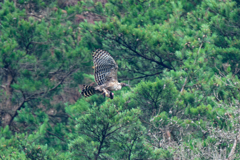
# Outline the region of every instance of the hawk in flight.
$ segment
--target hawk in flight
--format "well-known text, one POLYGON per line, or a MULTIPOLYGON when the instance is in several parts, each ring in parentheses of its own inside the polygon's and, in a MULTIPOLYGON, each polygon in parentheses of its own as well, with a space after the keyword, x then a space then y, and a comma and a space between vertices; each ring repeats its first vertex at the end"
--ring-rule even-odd
POLYGON ((115 94, 110 91, 120 90, 122 87, 129 86, 128 84, 118 82, 117 77, 118 66, 117 64, 108 52, 98 49, 93 53, 94 73, 95 80, 98 85, 95 87, 87 85, 85 86, 84 84, 84 87, 81 93, 84 97, 88 97, 96 93, 101 93, 105 96, 109 97, 109 98, 113 99, 114 95, 115 94))

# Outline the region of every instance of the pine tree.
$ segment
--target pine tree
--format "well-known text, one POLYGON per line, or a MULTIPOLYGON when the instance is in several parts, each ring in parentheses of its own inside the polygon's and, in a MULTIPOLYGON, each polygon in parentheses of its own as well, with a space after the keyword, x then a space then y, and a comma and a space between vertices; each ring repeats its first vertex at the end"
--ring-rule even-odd
MULTIPOLYGON (((224 107, 219 108, 219 101, 228 101, 228 104, 236 104, 238 95, 237 89, 234 84, 238 84, 238 78, 231 78, 235 72, 234 76, 238 74, 237 62, 233 62, 238 59, 237 57, 238 49, 237 45, 238 37, 237 31, 238 11, 236 2, 228 2, 204 1, 199 5, 195 5, 196 10, 189 10, 185 2, 172 3, 171 7, 165 5, 171 10, 170 17, 166 21, 160 20, 155 24, 148 14, 153 14, 162 11, 159 6, 164 7, 155 1, 159 8, 156 12, 151 2, 126 1, 122 3, 119 1, 111 1, 106 6, 107 14, 116 15, 116 17, 110 18, 104 23, 98 23, 98 25, 93 27, 91 33, 97 39, 96 43, 109 50, 113 50, 112 54, 117 58, 121 57, 119 63, 122 70, 121 74, 122 78, 127 77, 132 77, 129 79, 137 79, 139 75, 143 78, 159 74, 161 78, 168 79, 174 85, 169 88, 168 95, 166 98, 161 90, 164 86, 164 80, 160 88, 155 84, 159 80, 149 79, 153 82, 143 82, 137 87, 136 92, 137 97, 133 103, 133 106, 139 106, 145 110, 142 121, 146 123, 147 130, 151 129, 149 133, 152 141, 148 141, 151 146, 157 147, 159 151, 166 155, 166 154, 161 148, 168 150, 170 154, 168 158, 172 157, 182 157, 183 159, 196 158, 215 158, 213 156, 220 158, 226 158, 231 155, 231 151, 235 151, 236 147, 231 148, 229 142, 220 141, 217 145, 211 142, 219 141, 219 137, 214 137, 216 131, 219 127, 223 132, 231 131, 227 124, 232 124, 225 118, 220 119, 220 116, 227 116, 229 111, 224 107), (175 150, 190 148, 188 146, 195 146, 196 150, 190 147, 191 152, 181 155, 180 152, 176 154, 175 150), (216 152, 215 147, 225 150, 225 154, 216 152), (205 153, 204 148, 208 143, 209 153, 205 153), (170 90, 176 88, 178 92, 170 90), (158 112, 153 110, 154 106, 158 112), (141 13, 145 13, 143 17, 141 13), (113 4, 118 7, 113 7, 113 4)), ((238 132, 236 128, 236 137, 238 137, 238 132)))
POLYGON ((71 118, 75 121, 71 122, 77 124, 72 133, 69 137, 70 139, 69 147, 71 154, 74 159, 116 159, 127 159, 142 158, 147 156, 144 145, 143 137, 145 130, 140 121, 138 117, 140 114, 140 110, 133 108, 128 110, 119 104, 115 105, 110 101, 105 103, 100 106, 96 106, 86 105, 83 99, 74 105, 66 108, 69 114, 74 116, 71 118), (76 115, 76 110, 79 112, 76 115))
POLYGON ((0 76, 1 90, 0 95, 1 123, 0 134, 0 158, 31 159, 179 159, 239 159, 239 139, 240 135, 239 120, 239 70, 238 66, 240 45, 239 40, 239 1, 202 1, 192 0, 170 1, 109 0, 108 2, 94 1, 78 1, 48 1, 38 0, 25 3, 4 1, 1 5, 0 56, 0 76), (78 84, 90 83, 94 81, 94 76, 90 74, 92 61, 90 52, 98 48, 109 51, 119 65, 119 81, 128 80, 132 87, 117 91, 113 100, 97 95, 87 98, 79 98, 76 103, 55 103, 53 96, 61 94, 64 87, 74 87, 78 84), (78 24, 75 18, 76 13, 82 22, 78 24), (46 12, 46 5, 50 8, 51 12, 46 12), (36 13, 43 15, 36 17, 36 13), (88 20, 81 20, 88 17, 88 20))
MULTIPOLYGON (((1 58, 0 64, 1 68, 0 70, 1 94, 1 115, 2 126, 11 125, 19 110, 28 105, 32 112, 39 109, 39 105, 44 105, 44 109, 48 110, 50 106, 54 106, 50 102, 53 96, 60 93, 62 87, 70 86, 75 87, 82 82, 84 77, 81 73, 84 69, 87 73, 87 67, 90 66, 90 59, 91 55, 86 53, 90 51, 81 45, 79 38, 80 34, 79 28, 68 21, 64 24, 61 22, 68 19, 60 12, 51 12, 52 15, 48 15, 42 19, 38 20, 31 16, 27 15, 27 13, 15 7, 13 2, 6 1, 2 4, 1 15, 1 41, 0 45, 2 49, 0 54, 1 58), (52 19, 52 16, 57 17, 52 19), (74 81, 73 82, 69 84, 70 81, 74 81)), ((57 109, 57 105, 54 107, 57 109)))

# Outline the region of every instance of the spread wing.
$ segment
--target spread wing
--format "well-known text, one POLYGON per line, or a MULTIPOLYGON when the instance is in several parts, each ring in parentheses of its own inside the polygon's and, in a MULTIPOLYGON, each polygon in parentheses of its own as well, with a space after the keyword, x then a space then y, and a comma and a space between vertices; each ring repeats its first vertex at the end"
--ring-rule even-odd
POLYGON ((93 59, 95 72, 94 71, 95 80, 98 85, 101 85, 109 81, 117 81, 117 76, 118 66, 114 60, 108 52, 99 49, 95 51, 93 55, 93 59))

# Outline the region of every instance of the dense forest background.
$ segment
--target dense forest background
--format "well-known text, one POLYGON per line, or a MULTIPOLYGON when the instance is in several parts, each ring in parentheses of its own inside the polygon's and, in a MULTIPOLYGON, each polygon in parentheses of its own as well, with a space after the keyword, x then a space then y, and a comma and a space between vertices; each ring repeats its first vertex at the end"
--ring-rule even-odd
POLYGON ((213 159, 240 159, 240 71, 240 4, 240 0, 117 0, 0 0, 0 159, 30 159, 34 160, 53 159, 79 159, 83 160, 98 159, 111 160, 115 159, 142 160, 179 160, 192 159, 196 160, 213 159), (94 82, 92 52, 99 48, 108 51, 114 58, 119 65, 118 81, 129 83, 131 87, 114 92, 116 97, 112 100, 99 95, 85 98, 80 95, 82 85, 94 82))

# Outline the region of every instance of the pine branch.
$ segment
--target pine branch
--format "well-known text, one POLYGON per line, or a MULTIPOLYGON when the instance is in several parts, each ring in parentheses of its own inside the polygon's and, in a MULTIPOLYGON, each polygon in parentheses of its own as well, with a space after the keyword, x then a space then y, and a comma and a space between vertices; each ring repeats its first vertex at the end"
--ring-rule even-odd
POLYGON ((0 87, 3 87, 1 88, 6 89, 6 86, 2 85, 0 87))
POLYGON ((22 92, 24 99, 20 105, 19 105, 15 111, 15 112, 11 117, 10 122, 9 120, 8 125, 10 125, 15 117, 19 114, 18 113, 17 111, 21 109, 23 107, 24 103, 36 98, 39 96, 53 91, 64 82, 67 77, 71 74, 77 70, 79 69, 74 69, 71 71, 63 77, 61 81, 55 86, 46 92, 43 92, 45 91, 35 94, 34 94, 31 96, 27 98, 25 98, 25 96, 23 92, 22 92))
POLYGON ((236 147, 240 137, 240 129, 236 138, 235 138, 233 146, 230 152, 227 160, 232 160, 233 158, 234 153, 235 154, 236 147))
POLYGON ((135 137, 133 140, 133 143, 131 145, 128 156, 128 160, 132 159, 131 158, 131 156, 134 144, 138 138, 139 137, 135 137))
POLYGON ((115 39, 115 41, 121 44, 122 44, 133 52, 137 55, 145 59, 156 63, 164 67, 164 68, 168 68, 168 69, 172 70, 172 68, 168 66, 161 62, 154 60, 156 59, 150 58, 140 53, 133 49, 132 48, 132 47, 125 42, 123 40, 123 43, 122 43, 118 40, 115 39))
POLYGON ((66 141, 62 138, 55 134, 48 131, 47 131, 49 134, 54 136, 66 143, 66 141))
POLYGON ((144 78, 157 75, 158 74, 162 73, 163 72, 158 72, 156 73, 147 75, 146 73, 144 76, 142 76, 133 78, 129 78, 123 79, 121 80, 132 80, 137 79, 144 78))
MULTIPOLYGON (((196 58, 194 62, 194 66, 196 64, 198 56, 200 52, 203 45, 203 41, 200 45, 199 49, 198 50, 196 58)), ((188 79, 188 75, 185 79, 184 85, 182 87, 180 92, 181 94, 184 90, 185 85, 186 86, 188 79)))
POLYGON ((188 76, 187 78, 186 76, 185 81, 181 89, 180 93, 182 93, 184 90, 184 88, 188 80, 188 76))
POLYGON ((62 84, 63 84, 63 83, 68 76, 77 70, 79 69, 75 69, 71 71, 66 75, 65 75, 59 83, 49 90, 47 91, 43 91, 39 93, 34 94, 29 97, 28 97, 26 101, 30 101, 29 100, 37 98, 37 97, 50 92, 54 90, 62 84))

